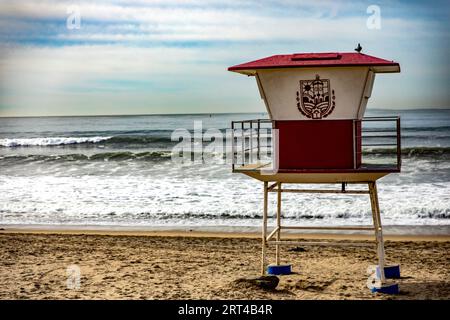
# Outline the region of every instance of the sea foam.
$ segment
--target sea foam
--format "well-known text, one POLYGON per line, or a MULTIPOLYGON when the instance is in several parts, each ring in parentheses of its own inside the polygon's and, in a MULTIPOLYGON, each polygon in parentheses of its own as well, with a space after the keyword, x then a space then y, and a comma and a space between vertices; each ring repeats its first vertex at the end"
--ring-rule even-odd
POLYGON ((110 139, 112 137, 106 137, 97 136, 93 137, 53 137, 31 138, 13 138, 0 139, 0 146, 7 147, 32 146, 45 146, 68 145, 73 144, 92 143, 96 143, 110 139))

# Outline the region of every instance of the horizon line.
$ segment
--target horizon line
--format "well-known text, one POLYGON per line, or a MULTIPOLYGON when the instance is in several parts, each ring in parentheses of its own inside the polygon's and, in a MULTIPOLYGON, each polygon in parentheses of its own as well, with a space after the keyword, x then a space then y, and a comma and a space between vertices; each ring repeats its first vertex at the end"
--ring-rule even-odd
MULTIPOLYGON (((263 111, 261 112, 213 112, 209 113, 205 112, 191 113, 148 113, 126 114, 87 114, 59 115, 28 115, 6 116, 0 116, 0 118, 28 118, 61 117, 107 117, 146 116, 162 116, 201 115, 215 115, 238 114, 267 114, 267 111, 263 111)), ((450 106, 446 107, 435 107, 427 108, 423 107, 403 109, 381 108, 371 108, 366 110, 378 110, 383 111, 387 110, 392 111, 409 111, 428 110, 426 111, 435 110, 450 110, 450 106)))

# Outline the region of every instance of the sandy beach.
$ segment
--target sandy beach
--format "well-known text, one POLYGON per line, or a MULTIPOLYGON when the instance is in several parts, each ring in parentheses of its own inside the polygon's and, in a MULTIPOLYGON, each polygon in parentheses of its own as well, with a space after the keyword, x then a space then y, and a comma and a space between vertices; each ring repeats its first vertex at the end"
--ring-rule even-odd
MULTIPOLYGON (((239 234, 196 232, 127 232, 52 230, 0 230, 0 299, 7 299, 450 299, 450 236, 388 236, 386 240, 387 263, 400 263, 403 277, 398 280, 401 294, 394 296, 370 293, 366 286, 366 268, 376 262, 375 248, 288 246, 282 248, 282 262, 293 263, 293 274, 281 277, 278 287, 273 291, 268 291, 242 283, 239 279, 259 275, 260 259, 260 241, 257 234, 239 234), (67 288, 67 268, 72 265, 80 267, 80 288, 67 288)), ((340 241, 348 241, 333 235, 310 235, 289 235, 307 240, 336 238, 340 241)), ((345 235, 346 239, 370 240, 370 236, 345 235)), ((273 258, 273 247, 268 251, 273 258)))

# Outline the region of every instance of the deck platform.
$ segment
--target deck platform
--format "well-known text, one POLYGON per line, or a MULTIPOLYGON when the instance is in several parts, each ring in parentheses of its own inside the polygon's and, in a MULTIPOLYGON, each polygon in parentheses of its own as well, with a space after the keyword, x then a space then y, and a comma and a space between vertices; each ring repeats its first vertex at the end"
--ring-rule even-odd
POLYGON ((399 168, 395 165, 378 164, 380 165, 371 164, 363 165, 357 169, 285 169, 271 170, 271 163, 255 163, 242 166, 235 166, 233 172, 239 172, 260 181, 290 183, 350 183, 373 182, 385 176, 390 173, 394 173, 399 172, 399 168))

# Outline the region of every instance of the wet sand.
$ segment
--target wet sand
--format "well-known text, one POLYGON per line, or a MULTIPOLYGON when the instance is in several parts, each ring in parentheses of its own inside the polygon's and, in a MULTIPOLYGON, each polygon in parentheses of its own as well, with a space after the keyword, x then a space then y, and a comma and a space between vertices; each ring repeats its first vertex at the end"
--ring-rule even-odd
MULTIPOLYGON (((401 293, 396 296, 372 294, 366 286, 368 266, 376 263, 375 247, 314 247, 282 246, 282 262, 292 262, 294 274, 280 277, 280 282, 275 291, 269 291, 247 285, 237 280, 247 277, 258 276, 260 271, 260 240, 253 233, 239 234, 196 232, 131 232, 52 230, 1 230, 0 235, 0 299, 7 299, 450 299, 450 236, 391 236, 386 239, 387 262, 401 264, 402 279, 397 280, 401 293), (74 265, 79 268, 81 275, 78 289, 72 276, 67 274, 67 268, 74 265)), ((342 242, 344 238, 367 241, 372 236, 342 235, 289 235, 294 238, 311 239, 333 238, 342 242)), ((269 248, 269 258, 274 259, 274 247, 269 248)))

